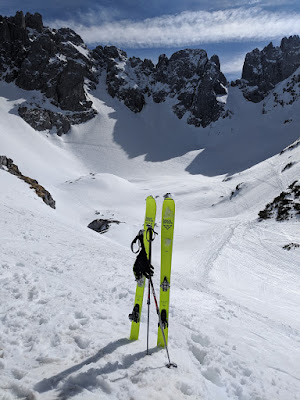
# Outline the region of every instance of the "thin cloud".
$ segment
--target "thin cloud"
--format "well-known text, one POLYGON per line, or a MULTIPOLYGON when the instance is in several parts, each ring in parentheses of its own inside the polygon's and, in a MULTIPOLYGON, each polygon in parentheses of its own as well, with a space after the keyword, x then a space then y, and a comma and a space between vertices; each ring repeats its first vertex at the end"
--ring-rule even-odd
POLYGON ((87 44, 101 43, 106 44, 113 44, 120 47, 135 48, 174 47, 230 41, 240 41, 276 39, 289 35, 300 33, 300 13, 267 11, 256 7, 246 9, 241 8, 211 12, 207 11, 185 12, 175 15, 168 15, 137 21, 128 20, 112 21, 101 18, 101 24, 90 24, 91 19, 89 13, 84 24, 84 14, 80 22, 72 21, 54 21, 49 23, 50 26, 55 27, 69 26, 77 32, 87 44))
POLYGON ((245 54, 243 53, 232 57, 230 58, 232 59, 225 59, 223 62, 221 58, 221 69, 223 73, 228 74, 236 74, 241 73, 243 66, 245 58, 245 54))

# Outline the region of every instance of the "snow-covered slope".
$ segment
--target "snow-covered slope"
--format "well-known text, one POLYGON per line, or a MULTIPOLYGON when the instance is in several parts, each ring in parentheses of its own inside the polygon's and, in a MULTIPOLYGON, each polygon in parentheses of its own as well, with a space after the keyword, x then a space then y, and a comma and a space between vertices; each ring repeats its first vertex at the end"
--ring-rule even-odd
MULTIPOLYGON (((165 104, 148 104, 142 114, 134 114, 99 89, 90 95, 99 114, 93 120, 72 128, 70 134, 60 137, 44 132, 36 132, 14 113, 15 103, 29 95, 11 85, 1 83, 0 114, 1 154, 11 157, 24 173, 35 178, 50 191, 56 202, 56 211, 46 206, 25 183, 0 169, 0 233, 0 315, 1 323, 0 346, 0 399, 158 399, 163 394, 165 399, 297 400, 300 392, 299 346, 300 332, 299 318, 300 290, 299 276, 300 248, 282 249, 289 243, 299 243, 299 216, 284 222, 258 221, 258 213, 300 176, 300 146, 295 146, 279 155, 281 150, 299 137, 296 127, 299 122, 297 99, 286 111, 293 122, 283 123, 287 117, 275 109, 263 115, 262 104, 248 104, 238 88, 230 88, 227 107, 233 112, 232 116, 203 129, 188 126, 171 112, 161 111, 165 104), (156 196, 158 209, 157 228, 159 233, 162 201, 166 192, 172 193, 176 204, 176 212, 169 329, 169 348, 171 357, 178 365, 178 369, 167 370, 165 350, 156 349, 157 317, 152 303, 150 334, 151 357, 145 356, 146 336, 146 306, 143 312, 139 342, 129 342, 130 322, 127 318, 133 307, 135 284, 132 272, 133 256, 129 244, 142 225, 146 195, 156 196), (112 217, 122 222, 101 235, 85 227, 99 215, 105 218, 112 217)), ((158 293, 160 252, 159 236, 153 247, 154 283, 158 293)))
POLYGON ((294 141, 299 138, 299 131, 300 117, 299 112, 300 102, 298 97, 292 104, 286 104, 279 109, 272 102, 274 98, 274 92, 283 96, 284 94, 284 85, 280 84, 265 98, 264 102, 256 103, 251 103, 243 97, 241 90, 237 87, 230 87, 226 106, 230 116, 224 119, 220 119, 205 130, 206 135, 198 135, 199 145, 205 149, 199 156, 195 158, 191 164, 187 169, 190 173, 203 174, 211 176, 225 174, 233 174, 244 170, 255 165, 260 162, 277 154, 285 147, 294 141), (268 105, 268 111, 264 108, 268 105))

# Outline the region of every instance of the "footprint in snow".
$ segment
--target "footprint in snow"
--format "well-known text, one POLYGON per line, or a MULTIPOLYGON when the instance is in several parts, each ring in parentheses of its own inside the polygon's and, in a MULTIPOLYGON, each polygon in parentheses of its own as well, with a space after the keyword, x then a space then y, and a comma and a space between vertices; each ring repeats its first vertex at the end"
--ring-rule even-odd
POLYGON ((207 355, 207 351, 206 351, 202 349, 193 344, 191 344, 189 348, 192 353, 197 360, 201 365, 205 364, 205 359, 207 355))
POLYGON ((81 324, 76 321, 76 322, 70 324, 69 327, 70 330, 76 330, 80 328, 81 326, 81 324))
POLYGON ((179 390, 180 390, 183 395, 185 395, 189 396, 193 395, 193 391, 191 387, 186 383, 184 382, 180 382, 177 386, 179 390))
POLYGON ((79 336, 75 336, 74 339, 75 342, 80 349, 85 349, 89 347, 91 341, 89 339, 79 336))
POLYGON ((241 366, 241 368, 240 368, 242 373, 244 376, 245 377, 250 377, 252 374, 252 370, 249 369, 249 368, 241 366))
POLYGON ((82 311, 75 311, 74 316, 75 319, 79 321, 77 322, 81 325, 85 325, 89 323, 90 317, 85 315, 82 311))
POLYGON ((191 338, 195 343, 199 344, 204 347, 208 347, 210 345, 210 341, 208 337, 200 334, 199 333, 197 334, 193 334, 192 333, 191 338))
POLYGON ((74 315, 75 319, 79 319, 86 318, 85 314, 81 311, 75 311, 74 315))
POLYGON ((54 334, 54 336, 52 337, 50 342, 52 347, 58 347, 60 345, 61 341, 61 339, 59 335, 58 334, 54 334))
POLYGON ((220 368, 212 367, 208 367, 206 370, 202 371, 201 372, 204 377, 211 382, 216 385, 220 387, 224 386, 221 380, 221 373, 219 369, 220 368))
POLYGON ((14 378, 18 380, 21 380, 27 373, 27 372, 23 370, 14 369, 11 371, 14 378))
POLYGON ((12 294, 16 300, 17 299, 22 298, 22 293, 17 289, 19 288, 13 288, 12 290, 12 294))
POLYGON ((28 295, 28 300, 31 301, 38 299, 39 295, 39 292, 35 286, 34 286, 29 290, 28 295))
POLYGON ((21 262, 17 262, 16 265, 18 267, 25 267, 25 264, 21 262))

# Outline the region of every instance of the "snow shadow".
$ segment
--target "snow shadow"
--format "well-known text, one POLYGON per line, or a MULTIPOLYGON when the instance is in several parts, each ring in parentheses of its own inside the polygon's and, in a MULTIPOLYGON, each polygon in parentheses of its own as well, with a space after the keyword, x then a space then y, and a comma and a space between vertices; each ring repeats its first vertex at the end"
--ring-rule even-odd
POLYGON ((248 126, 235 132, 232 128, 225 127, 223 131, 220 129, 219 137, 214 131, 213 136, 201 141, 200 146, 205 150, 198 154, 186 169, 186 171, 193 175, 200 174, 207 176, 214 176, 226 174, 231 175, 241 172, 258 164, 280 153, 286 147, 299 138, 299 131, 293 128, 282 130, 282 126, 277 126, 272 129, 265 124, 258 127, 249 123, 248 126))
POLYGON ((110 108, 109 118, 115 120, 113 132, 113 139, 125 151, 129 158, 134 158, 145 154, 145 160, 151 162, 159 162, 164 161, 181 156, 192 150, 196 150, 197 146, 195 134, 196 128, 181 122, 172 110, 172 104, 167 101, 163 103, 157 104, 147 98, 147 103, 141 112, 135 113, 128 109, 121 100, 110 97, 105 88, 101 87, 96 91, 92 93, 95 97, 100 99, 106 106, 110 108))
MULTIPOLYGON (((79 394, 85 390, 91 391, 97 389, 101 389, 105 394, 110 394, 112 390, 111 391, 110 383, 101 376, 113 373, 119 370, 126 370, 133 365, 133 364, 146 356, 145 350, 134 354, 127 355, 122 357, 122 364, 118 361, 112 363, 108 362, 104 367, 98 368, 90 368, 88 371, 80 373, 75 376, 72 376, 65 380, 60 388, 57 397, 60 400, 66 400, 79 394)), ((152 354, 161 350, 161 348, 156 347, 149 350, 151 355, 152 354)), ((124 378, 118 378, 121 379, 127 378, 127 373, 124 378)), ((163 368, 162 366, 157 368, 163 368)))
POLYGON ((85 366, 90 364, 95 363, 105 356, 112 353, 117 349, 122 346, 123 346, 128 344, 132 342, 127 338, 123 338, 116 341, 110 343, 106 346, 100 350, 93 356, 85 360, 84 361, 69 368, 52 377, 45 379, 37 383, 34 388, 37 392, 42 393, 55 389, 59 383, 73 373, 79 370, 85 366))
POLYGON ((27 91, 19 88, 13 83, 8 83, 4 81, 0 81, 0 96, 7 100, 7 102, 15 102, 10 109, 9 114, 15 115, 19 115, 18 110, 21 105, 35 100, 42 103, 42 94, 38 91, 33 90, 27 91))
MULTIPOLYGON (((106 393, 110 393, 110 385, 100 376, 109 374, 119 370, 126 370, 137 361, 145 357, 145 351, 127 355, 122 355, 122 364, 118 361, 113 363, 109 362, 104 366, 100 368, 91 368, 74 376, 70 376, 89 364, 93 364, 97 362, 105 356, 112 353, 118 348, 133 342, 126 338, 123 338, 110 343, 102 349, 97 352, 94 356, 90 357, 82 362, 71 367, 63 371, 56 375, 38 382, 33 389, 39 393, 43 393, 57 389, 58 394, 56 396, 57 399, 64 400, 68 399, 80 393, 84 390, 91 390, 99 388, 106 393)), ((163 349, 156 347, 149 349, 150 355, 163 349)))
MULTIPOLYGON (((110 117, 117 119, 116 123, 114 127, 113 137, 115 142, 120 145, 127 154, 129 158, 134 158, 145 154, 145 161, 152 162, 159 162, 166 161, 170 159, 182 156, 191 151, 198 149, 194 135, 193 129, 189 129, 189 125, 183 128, 183 124, 178 120, 176 126, 173 120, 176 116, 171 116, 167 114, 167 116, 161 115, 162 113, 158 106, 151 104, 147 110, 147 104, 144 109, 140 114, 135 114, 130 111, 119 113, 117 112, 110 114, 110 117), (153 109, 156 109, 157 116, 154 115, 153 109)), ((166 113, 165 107, 162 107, 166 113)))
POLYGON ((26 91, 17 87, 14 83, 8 83, 4 81, 0 81, 0 97, 4 98, 8 101, 15 101, 19 103, 22 98, 24 102, 32 93, 39 93, 35 91, 26 91))
POLYGON ((236 110, 233 119, 221 119, 205 128, 190 126, 183 120, 179 120, 172 110, 172 102, 168 100, 164 103, 156 104, 149 99, 141 112, 135 114, 116 98, 112 98, 105 92, 98 96, 112 110, 108 116, 116 121, 113 130, 113 139, 125 151, 129 158, 133 158, 144 155, 147 162, 161 162, 182 156, 191 151, 202 150, 186 168, 186 171, 193 175, 201 174, 206 176, 231 175, 241 172, 277 154, 287 146, 299 138, 299 131, 291 123, 289 127, 283 123, 281 113, 264 116, 257 110, 253 111, 251 103, 249 111, 245 105, 245 110, 236 110))

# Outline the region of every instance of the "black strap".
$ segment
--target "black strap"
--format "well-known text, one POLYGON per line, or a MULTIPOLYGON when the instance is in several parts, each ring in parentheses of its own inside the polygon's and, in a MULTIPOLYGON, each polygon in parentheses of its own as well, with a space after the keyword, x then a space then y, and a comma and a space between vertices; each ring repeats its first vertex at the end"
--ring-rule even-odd
POLYGON ((155 237, 156 234, 157 236, 157 232, 155 232, 151 225, 147 225, 146 235, 146 239, 149 243, 150 242, 154 241, 155 237))
POLYGON ((138 234, 132 242, 131 245, 131 251, 135 254, 139 253, 141 249, 143 246, 143 230, 140 230, 138 234), (138 247, 137 251, 134 251, 134 243, 135 245, 138 241, 138 247))

